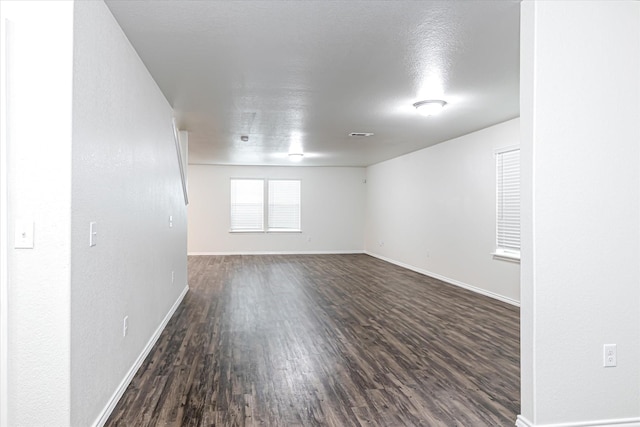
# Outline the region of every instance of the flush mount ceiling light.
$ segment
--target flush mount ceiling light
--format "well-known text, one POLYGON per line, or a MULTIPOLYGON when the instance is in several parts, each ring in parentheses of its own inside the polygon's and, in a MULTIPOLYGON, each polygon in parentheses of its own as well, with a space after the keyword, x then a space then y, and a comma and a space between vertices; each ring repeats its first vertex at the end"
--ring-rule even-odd
POLYGON ((447 103, 442 100, 425 100, 418 102, 414 103, 413 105, 421 115, 427 116, 431 116, 436 115, 441 112, 443 108, 447 103))
POLYGON ((288 156, 289 156, 289 160, 295 162, 300 162, 302 159, 304 155, 303 153, 289 153, 288 156))

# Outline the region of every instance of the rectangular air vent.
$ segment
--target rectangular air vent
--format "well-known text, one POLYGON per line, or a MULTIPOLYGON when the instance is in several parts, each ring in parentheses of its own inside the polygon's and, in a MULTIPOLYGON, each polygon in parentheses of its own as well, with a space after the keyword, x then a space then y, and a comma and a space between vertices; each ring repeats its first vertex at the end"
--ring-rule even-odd
POLYGON ((348 135, 351 137, 367 137, 375 135, 373 134, 375 133, 363 132, 353 132, 348 135))

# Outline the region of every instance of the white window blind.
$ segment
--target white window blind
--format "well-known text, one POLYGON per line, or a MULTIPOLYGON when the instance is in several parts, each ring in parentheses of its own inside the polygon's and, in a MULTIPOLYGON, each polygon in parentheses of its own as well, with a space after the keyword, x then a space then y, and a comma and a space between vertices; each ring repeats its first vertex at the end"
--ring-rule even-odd
POLYGON ((231 231, 264 231, 264 180, 260 179, 231 179, 231 231))
POLYGON ((268 226, 270 231, 300 231, 301 227, 300 222, 300 180, 268 180, 268 226))
POLYGON ((518 148, 509 148, 496 152, 497 180, 497 253, 512 254, 519 258, 520 250, 520 153, 518 148))

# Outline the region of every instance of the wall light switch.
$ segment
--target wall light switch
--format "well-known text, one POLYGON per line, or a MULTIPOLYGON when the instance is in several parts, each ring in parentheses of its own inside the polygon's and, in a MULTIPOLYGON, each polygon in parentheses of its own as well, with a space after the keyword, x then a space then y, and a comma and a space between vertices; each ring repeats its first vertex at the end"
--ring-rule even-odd
POLYGON ((30 220, 16 220, 15 225, 14 248, 19 249, 34 249, 34 222, 30 220))
POLYGON ((91 247, 96 246, 97 242, 97 226, 96 222, 90 222, 90 231, 89 246, 91 247))
POLYGON ((169 219, 169 227, 171 228, 173 225, 173 218, 170 214, 169 219))

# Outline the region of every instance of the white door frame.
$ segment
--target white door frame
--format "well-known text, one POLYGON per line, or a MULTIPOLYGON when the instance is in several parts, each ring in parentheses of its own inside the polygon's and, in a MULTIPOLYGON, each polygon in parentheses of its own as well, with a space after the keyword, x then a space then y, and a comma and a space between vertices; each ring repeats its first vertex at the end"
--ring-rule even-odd
POLYGON ((8 293, 7 252, 9 248, 8 229, 7 224, 8 208, 7 204, 8 198, 7 189, 7 128, 9 116, 8 111, 7 88, 8 56, 8 40, 10 36, 11 22, 5 19, 0 19, 0 64, 4 67, 0 71, 0 427, 8 426, 8 386, 7 381, 8 341, 7 337, 8 301, 8 293))

